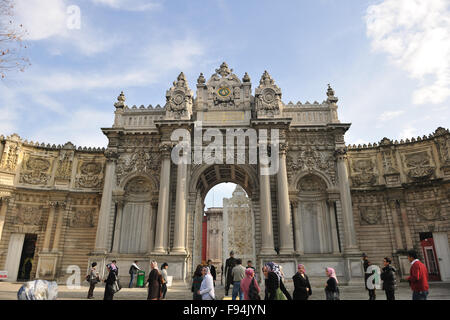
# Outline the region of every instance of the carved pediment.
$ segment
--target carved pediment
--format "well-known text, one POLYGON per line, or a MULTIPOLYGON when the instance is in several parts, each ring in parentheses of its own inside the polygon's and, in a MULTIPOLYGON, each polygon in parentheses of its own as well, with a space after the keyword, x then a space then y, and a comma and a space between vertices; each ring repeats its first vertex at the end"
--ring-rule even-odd
POLYGON ((260 118, 272 118, 281 115, 282 107, 281 94, 281 90, 275 83, 267 71, 265 71, 261 78, 259 87, 255 91, 255 98, 257 117, 260 118))
POLYGON ((188 85, 187 81, 183 72, 181 72, 177 79, 173 84, 172 88, 166 92, 166 118, 171 119, 189 119, 192 113, 193 99, 193 93, 190 89, 188 85))

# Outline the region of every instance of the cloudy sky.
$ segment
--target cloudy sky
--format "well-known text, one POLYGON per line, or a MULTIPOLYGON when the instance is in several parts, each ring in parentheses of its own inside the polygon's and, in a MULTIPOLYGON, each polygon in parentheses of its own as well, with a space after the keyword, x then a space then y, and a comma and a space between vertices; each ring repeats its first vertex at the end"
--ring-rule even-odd
POLYGON ((54 144, 62 144, 68 141, 84 146, 106 146, 107 142, 99 128, 112 126, 114 108, 113 104, 121 90, 125 91, 128 105, 165 104, 165 93, 180 71, 184 71, 193 89, 200 71, 209 76, 225 60, 240 78, 247 71, 255 87, 266 68, 282 90, 284 102, 324 101, 327 84, 331 83, 339 99, 339 116, 342 122, 353 123, 345 138, 348 144, 379 142, 383 137, 402 139, 432 133, 439 126, 448 128, 450 111, 450 2, 446 0, 296 0, 289 1, 233 0, 176 1, 171 0, 16 0, 16 22, 24 25, 28 32, 25 53, 33 64, 24 72, 8 73, 7 78, 0 81, 0 134, 9 135, 15 132, 25 139, 54 144), (82 19, 76 20, 78 9, 82 19))

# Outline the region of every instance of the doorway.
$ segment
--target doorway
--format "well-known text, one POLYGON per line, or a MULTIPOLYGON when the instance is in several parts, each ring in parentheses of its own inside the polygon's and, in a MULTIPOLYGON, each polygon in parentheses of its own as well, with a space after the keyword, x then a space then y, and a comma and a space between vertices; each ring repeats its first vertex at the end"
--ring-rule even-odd
POLYGON ((427 266, 428 272, 429 280, 436 281, 440 281, 441 279, 439 270, 439 266, 435 247, 434 242, 433 235, 430 231, 425 233, 420 233, 421 245, 425 262, 426 268, 427 266))
POLYGON ((24 240, 20 262, 17 280, 20 281, 29 281, 31 278, 31 271, 33 266, 36 243, 37 239, 37 235, 33 234, 26 234, 24 240))

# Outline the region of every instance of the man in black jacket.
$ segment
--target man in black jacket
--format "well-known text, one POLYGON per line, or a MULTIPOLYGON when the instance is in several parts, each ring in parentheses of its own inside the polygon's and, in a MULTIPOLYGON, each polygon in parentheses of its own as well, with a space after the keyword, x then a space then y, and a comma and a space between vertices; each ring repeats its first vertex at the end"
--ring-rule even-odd
POLYGON ((233 283, 232 270, 236 265, 236 261, 237 261, 234 257, 234 253, 232 250, 230 253, 230 258, 227 259, 225 265, 225 272, 224 272, 226 277, 225 286, 225 295, 228 296, 229 289, 231 284, 233 283))
POLYGON ((391 259, 387 257, 385 257, 383 261, 384 268, 383 268, 380 276, 382 281, 383 281, 383 289, 385 292, 387 300, 395 300, 395 276, 396 270, 391 265, 391 259))

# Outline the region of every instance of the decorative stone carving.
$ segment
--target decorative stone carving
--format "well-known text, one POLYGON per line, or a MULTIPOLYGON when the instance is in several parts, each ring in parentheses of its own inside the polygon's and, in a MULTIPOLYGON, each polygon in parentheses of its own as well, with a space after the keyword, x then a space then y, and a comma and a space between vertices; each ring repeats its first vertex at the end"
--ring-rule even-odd
POLYGON ((276 116, 281 115, 282 106, 281 95, 281 89, 276 85, 271 77, 267 71, 265 71, 261 78, 259 87, 256 88, 255 93, 255 106, 258 119, 259 118, 272 118, 276 116))
POLYGON ((409 177, 413 180, 421 180, 430 178, 434 173, 435 168, 431 166, 430 162, 430 158, 427 152, 423 150, 423 152, 412 153, 404 156, 406 167, 408 169, 407 173, 409 177))
POLYGON ((82 162, 80 164, 76 181, 76 186, 79 188, 101 188, 103 181, 103 164, 99 162, 82 162))
POLYGON ((68 180, 71 178, 72 172, 72 166, 74 155, 74 151, 62 150, 59 158, 57 170, 55 174, 55 178, 58 179, 64 180, 68 180))
POLYGON ((376 184, 377 177, 375 173, 375 167, 372 159, 357 159, 353 161, 352 169, 353 173, 351 177, 353 186, 357 187, 366 186, 371 186, 376 184))
POLYGON ((31 156, 27 156, 23 164, 23 169, 20 176, 20 182, 23 183, 37 185, 46 185, 50 177, 49 170, 51 166, 50 161, 44 158, 37 157, 31 156))
POLYGON ((151 188, 151 186, 148 180, 144 178, 140 177, 137 177, 132 179, 126 184, 125 188, 125 192, 128 194, 146 194, 150 192, 151 188))
POLYGON ((69 225, 73 228, 91 228, 95 226, 94 221, 95 221, 96 209, 94 208, 77 208, 73 213, 70 219, 69 225))
POLYGON ((362 224, 366 224, 373 225, 380 224, 382 219, 381 208, 377 207, 360 207, 359 209, 361 216, 361 220, 362 224))
POLYGON ((9 143, 7 149, 4 151, 5 155, 2 160, 1 167, 3 169, 10 171, 15 171, 18 159, 19 153, 19 147, 17 144, 9 143))
POLYGON ((125 103, 126 99, 123 90, 119 96, 118 96, 117 100, 119 100, 113 105, 117 108, 115 109, 122 109, 126 106, 125 103))
POLYGON ((439 203, 424 203, 426 204, 417 205, 415 208, 419 220, 424 221, 432 221, 439 220, 441 216, 441 208, 439 203))
POLYGON ((187 81, 183 72, 181 72, 177 79, 178 80, 173 83, 173 87, 167 91, 166 96, 166 118, 179 119, 190 119, 190 115, 192 114, 193 97, 193 93, 188 86, 187 81))
POLYGON ((28 206, 19 206, 17 210, 18 210, 17 215, 14 220, 14 224, 19 225, 30 225, 39 226, 41 222, 42 211, 42 207, 28 206))
POLYGON ((321 178, 314 175, 307 175, 300 180, 298 185, 298 189, 302 192, 325 192, 327 188, 326 184, 321 178))
POLYGON ((212 100, 214 109, 226 109, 235 108, 239 103, 235 101, 240 99, 240 94, 241 82, 237 76, 233 73, 233 69, 230 69, 227 64, 223 61, 219 69, 215 69, 216 73, 212 75, 207 84, 208 88, 208 100, 212 100))
POLYGON ((121 184, 120 183, 124 177, 133 172, 143 173, 157 175, 159 168, 160 161, 161 157, 159 153, 151 152, 143 150, 137 150, 136 152, 127 157, 125 155, 120 157, 116 168, 117 184, 121 184))

